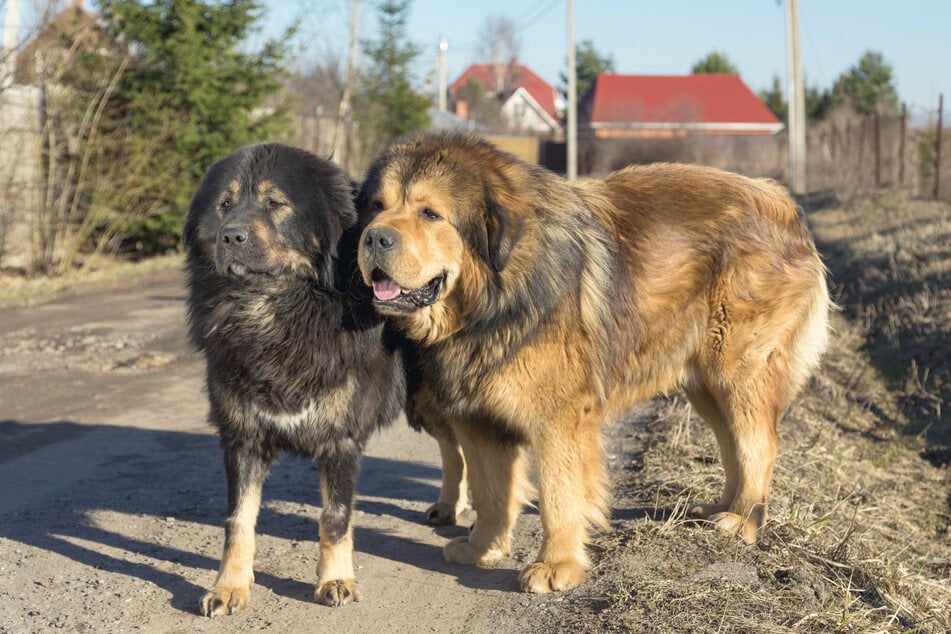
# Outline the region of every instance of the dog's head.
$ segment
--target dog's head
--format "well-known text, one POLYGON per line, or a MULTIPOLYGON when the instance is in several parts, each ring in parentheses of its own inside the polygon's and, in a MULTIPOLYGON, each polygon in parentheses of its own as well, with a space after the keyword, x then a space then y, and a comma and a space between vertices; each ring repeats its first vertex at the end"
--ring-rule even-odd
POLYGON ((359 246, 358 262, 365 283, 373 286, 375 305, 380 312, 392 317, 415 339, 433 341, 443 338, 470 320, 489 299, 486 294, 502 289, 514 270, 524 268, 516 248, 523 235, 531 204, 521 179, 524 169, 512 158, 477 138, 457 135, 425 135, 391 147, 372 166, 358 198, 358 210, 366 224, 359 246))
POLYGON ((332 285, 333 275, 331 260, 337 256, 337 246, 343 232, 356 221, 353 199, 354 184, 338 167, 305 151, 276 143, 246 146, 218 162, 209 169, 191 202, 184 229, 183 240, 188 249, 191 268, 240 281, 279 279, 284 276, 315 279, 332 285))

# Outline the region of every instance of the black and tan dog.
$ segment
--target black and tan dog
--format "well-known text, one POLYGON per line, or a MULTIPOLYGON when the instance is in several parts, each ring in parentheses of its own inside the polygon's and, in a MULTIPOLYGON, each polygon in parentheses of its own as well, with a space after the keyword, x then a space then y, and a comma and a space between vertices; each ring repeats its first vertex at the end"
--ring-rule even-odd
POLYGON ((210 421, 220 434, 228 483, 228 512, 223 559, 215 585, 200 601, 205 615, 225 615, 246 606, 253 581, 254 535, 264 481, 273 462, 284 450, 318 460, 323 507, 319 525, 320 545, 315 600, 326 605, 342 605, 359 598, 352 563, 353 546, 351 516, 359 462, 369 435, 398 416, 405 399, 405 377, 400 350, 392 346, 380 317, 372 310, 369 290, 359 282, 355 259, 358 230, 353 202, 355 186, 339 168, 300 150, 277 143, 244 147, 211 167, 193 198, 185 225, 191 339, 206 356, 210 421))
MULTIPOLYGON (((477 519, 469 536, 451 541, 443 552, 449 561, 480 566, 510 552, 512 527, 529 492, 524 446, 534 451, 544 538, 538 558, 521 573, 521 588, 532 593, 566 589, 583 582, 588 564, 585 547, 590 527, 606 525, 608 487, 599 426, 653 395, 680 388, 715 431, 727 480, 720 500, 695 507, 696 514, 752 543, 765 522, 768 491, 776 452, 776 423, 817 362, 826 343, 829 302, 824 270, 801 213, 779 185, 703 167, 665 164, 631 167, 604 177, 570 183, 545 170, 519 161, 475 137, 430 134, 392 146, 371 167, 358 200, 359 211, 373 216, 360 241, 359 265, 366 284, 374 286, 376 307, 422 346, 423 384, 418 398, 446 414, 465 456, 477 519)), ((444 438, 444 456, 459 450, 444 438)))

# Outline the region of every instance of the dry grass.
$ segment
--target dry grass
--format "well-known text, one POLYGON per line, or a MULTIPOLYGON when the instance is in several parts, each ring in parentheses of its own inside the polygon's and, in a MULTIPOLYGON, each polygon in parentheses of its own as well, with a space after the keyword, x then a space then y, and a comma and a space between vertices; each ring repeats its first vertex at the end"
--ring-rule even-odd
POLYGON ((722 477, 713 436, 680 396, 657 401, 610 430, 616 490, 614 530, 596 540, 592 581, 566 595, 559 609, 550 610, 542 631, 734 632, 951 632, 951 548, 948 465, 939 458, 947 449, 948 356, 951 319, 949 296, 951 205, 911 201, 898 193, 861 201, 850 208, 816 211, 810 216, 834 277, 843 313, 834 320, 836 335, 822 367, 780 425, 780 454, 774 476, 769 521, 760 544, 748 548, 684 517, 691 504, 718 498, 722 477))
POLYGON ((951 204, 911 199, 897 191, 860 200, 849 207, 819 211, 813 218, 820 246, 829 259, 840 301, 846 309, 845 313, 867 337, 867 350, 872 363, 898 395, 909 424, 908 433, 923 434, 929 443, 933 461, 947 463, 951 457, 951 412, 942 407, 951 397, 951 237, 951 204))
POLYGON ((164 271, 170 268, 182 268, 184 260, 182 254, 173 254, 139 261, 125 261, 103 256, 85 264, 84 268, 63 275, 54 277, 40 276, 25 276, 19 272, 6 271, 0 270, 0 309, 16 306, 31 306, 84 289, 96 286, 107 287, 134 277, 148 275, 157 271, 164 271))

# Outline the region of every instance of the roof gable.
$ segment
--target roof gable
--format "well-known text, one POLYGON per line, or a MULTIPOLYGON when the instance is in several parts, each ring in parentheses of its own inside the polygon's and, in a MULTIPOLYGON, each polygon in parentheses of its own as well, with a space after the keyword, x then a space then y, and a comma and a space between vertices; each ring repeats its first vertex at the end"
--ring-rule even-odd
POLYGON ((513 116, 513 120, 536 131, 543 132, 553 132, 560 129, 559 123, 541 107, 528 91, 523 87, 518 87, 509 97, 502 106, 503 112, 507 111, 513 116), (519 117, 519 111, 524 109, 534 114, 527 116, 525 112, 519 117))
POLYGON ((586 118, 591 124, 631 123, 666 124, 677 123, 782 126, 775 116, 743 82, 738 76, 722 74, 701 74, 677 76, 667 75, 626 75, 601 73, 582 101, 586 118))
MULTIPOLYGON (((517 89, 522 88, 529 93, 536 103, 552 118, 556 118, 555 89, 543 79, 526 66, 518 64, 504 66, 505 92, 502 96, 506 98, 517 89)), ((459 91, 467 84, 470 79, 476 79, 490 92, 497 93, 499 89, 496 68, 494 64, 472 64, 451 84, 450 91, 454 98, 458 98, 459 91)))

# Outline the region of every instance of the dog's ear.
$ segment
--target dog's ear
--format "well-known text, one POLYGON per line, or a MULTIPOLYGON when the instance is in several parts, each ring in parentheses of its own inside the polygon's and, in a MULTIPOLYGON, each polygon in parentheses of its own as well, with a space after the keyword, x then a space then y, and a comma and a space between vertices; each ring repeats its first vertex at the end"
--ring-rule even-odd
POLYGON ((505 269, 516 245, 523 235, 525 219, 530 211, 529 197, 520 192, 519 179, 522 175, 518 173, 509 174, 501 169, 490 169, 472 179, 482 182, 482 193, 481 208, 463 216, 467 220, 458 227, 464 239, 483 260, 497 273, 505 269))
POLYGON ((487 197, 486 202, 486 213, 487 259, 495 271, 499 272, 503 270, 507 264, 515 245, 521 236, 522 225, 520 215, 507 208, 496 199, 487 197))
POLYGON ((343 235, 357 223, 357 215, 355 204, 358 187, 356 182, 333 165, 333 171, 327 174, 326 183, 323 194, 330 206, 330 213, 322 214, 323 220, 326 226, 327 242, 325 246, 333 258, 337 258, 339 254, 338 246, 343 235))
POLYGON ((209 169, 203 178, 198 188, 191 199, 184 223, 182 235, 182 245, 189 249, 198 245, 201 240, 202 226, 203 222, 207 223, 209 217, 213 215, 212 209, 216 206, 216 201, 221 192, 220 162, 209 169))

